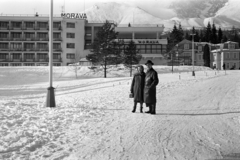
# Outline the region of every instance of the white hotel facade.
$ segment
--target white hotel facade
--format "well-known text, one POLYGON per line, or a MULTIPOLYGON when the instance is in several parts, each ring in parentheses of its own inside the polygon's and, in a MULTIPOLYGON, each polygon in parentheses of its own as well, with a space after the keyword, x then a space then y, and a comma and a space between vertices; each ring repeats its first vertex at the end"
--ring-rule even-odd
MULTIPOLYGON (((0 16, 0 66, 37 66, 48 65, 49 60, 48 56, 49 52, 49 17, 45 16, 0 16)), ((88 21, 84 19, 64 18, 59 16, 53 18, 53 66, 65 66, 69 64, 79 62, 80 59, 85 59, 86 55, 91 54, 90 50, 96 34, 103 24, 104 23, 88 23, 88 21)), ((160 36, 163 31, 164 27, 159 25, 151 26, 133 26, 129 27, 127 26, 118 26, 115 30, 120 33, 118 38, 125 40, 127 46, 128 40, 133 40, 136 44, 143 58, 140 63, 144 63, 148 59, 152 60, 156 64, 160 64, 164 63, 162 53, 166 52, 167 40, 160 37, 160 36)))

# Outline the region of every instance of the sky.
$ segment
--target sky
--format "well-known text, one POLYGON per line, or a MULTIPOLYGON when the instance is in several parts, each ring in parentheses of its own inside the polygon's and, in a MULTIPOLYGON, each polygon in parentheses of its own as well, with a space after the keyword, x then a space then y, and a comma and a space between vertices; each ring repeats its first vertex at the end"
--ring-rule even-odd
MULTIPOLYGON (((169 2, 174 0, 53 0, 54 8, 54 14, 58 14, 62 12, 62 7, 65 3, 65 13, 70 13, 68 12, 77 13, 84 12, 84 9, 90 8, 92 6, 97 3, 102 2, 110 2, 125 3, 130 5, 139 7, 154 15, 158 13, 159 7, 164 7, 164 6, 169 4, 169 2)), ((1 0, 0 3, 0 13, 1 15, 10 14, 19 15, 26 14, 30 15, 35 13, 38 12, 38 14, 48 14, 49 12, 50 0, 1 0)))

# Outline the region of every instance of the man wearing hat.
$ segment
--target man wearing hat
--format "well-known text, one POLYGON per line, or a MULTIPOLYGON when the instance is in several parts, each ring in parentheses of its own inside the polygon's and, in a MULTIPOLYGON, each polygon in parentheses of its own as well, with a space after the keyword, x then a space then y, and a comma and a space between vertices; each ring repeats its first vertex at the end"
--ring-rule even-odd
POLYGON ((157 73, 151 66, 155 64, 150 60, 149 60, 144 64, 146 65, 148 69, 146 73, 145 79, 144 96, 144 101, 149 108, 149 109, 150 110, 145 113, 156 114, 156 87, 159 82, 158 78, 158 74, 157 73))

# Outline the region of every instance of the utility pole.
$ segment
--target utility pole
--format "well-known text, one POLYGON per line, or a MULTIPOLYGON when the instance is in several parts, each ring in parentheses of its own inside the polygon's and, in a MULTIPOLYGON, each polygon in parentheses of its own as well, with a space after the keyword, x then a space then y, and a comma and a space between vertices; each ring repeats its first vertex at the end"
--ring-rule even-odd
POLYGON ((194 36, 197 34, 191 33, 193 34, 189 34, 192 35, 192 68, 193 66, 192 71, 192 76, 195 76, 194 65, 194 36))
POLYGON ((56 106, 55 101, 54 89, 52 85, 52 67, 53 59, 52 61, 53 57, 53 0, 50 0, 50 8, 49 13, 50 11, 49 18, 49 87, 47 88, 48 90, 47 94, 46 107, 54 107, 56 106))

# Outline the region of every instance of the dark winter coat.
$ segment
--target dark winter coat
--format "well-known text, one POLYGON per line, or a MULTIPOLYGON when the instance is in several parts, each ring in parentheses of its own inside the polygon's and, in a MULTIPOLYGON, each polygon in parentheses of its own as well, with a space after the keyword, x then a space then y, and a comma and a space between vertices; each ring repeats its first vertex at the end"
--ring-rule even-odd
POLYGON ((156 103, 156 87, 159 82, 158 75, 156 71, 153 68, 149 69, 146 73, 145 81, 144 94, 144 102, 147 103, 152 104, 156 103))
POLYGON ((137 102, 143 102, 144 100, 144 86, 145 74, 143 71, 142 73, 138 73, 134 74, 133 81, 132 79, 131 89, 130 89, 134 96, 134 101, 137 102))

